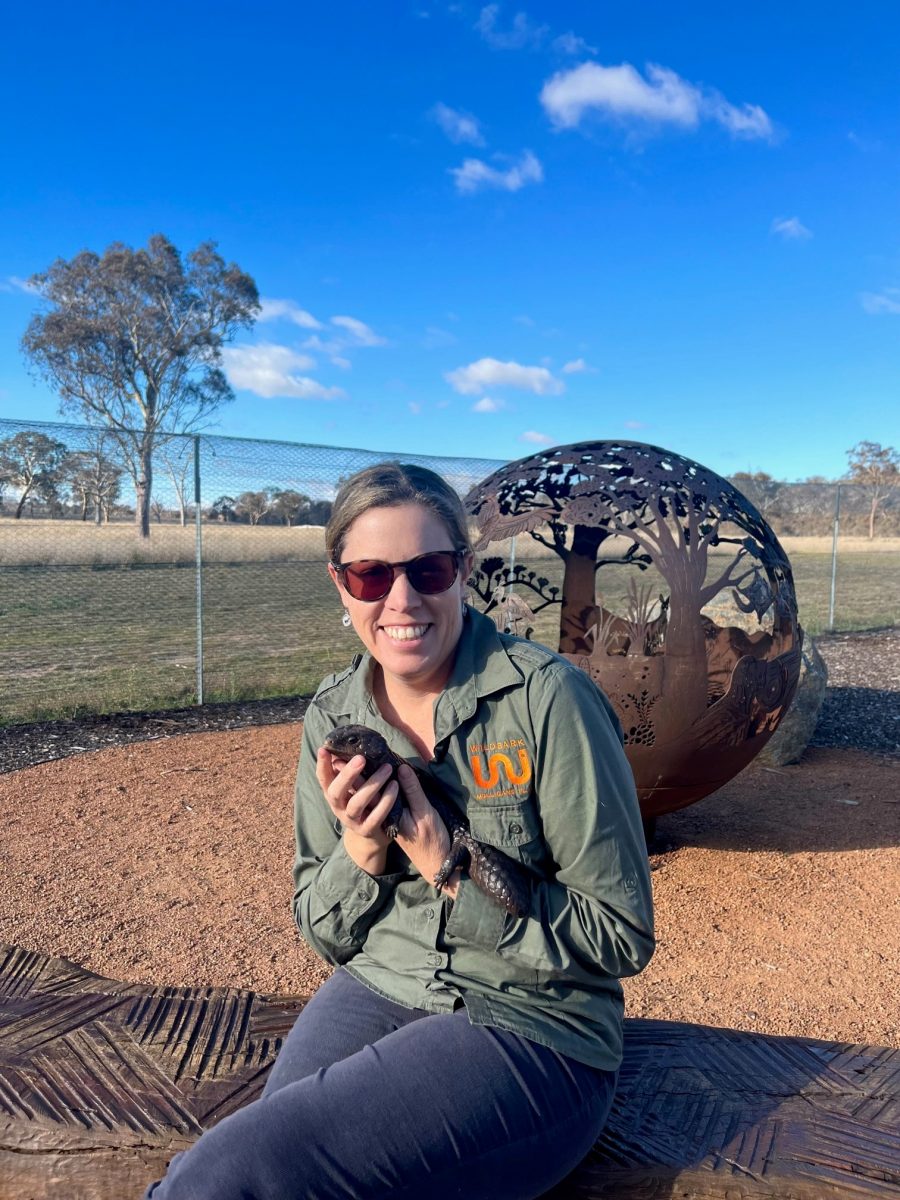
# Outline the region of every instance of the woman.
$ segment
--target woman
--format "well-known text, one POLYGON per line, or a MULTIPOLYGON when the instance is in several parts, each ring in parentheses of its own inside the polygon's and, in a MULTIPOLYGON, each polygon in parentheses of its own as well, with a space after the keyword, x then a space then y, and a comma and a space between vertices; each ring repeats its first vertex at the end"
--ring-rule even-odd
POLYGON ((491 621, 465 605, 465 586, 473 565, 462 502, 438 475, 417 466, 386 463, 360 472, 341 486, 326 533, 330 575, 363 649, 345 672, 324 680, 306 713, 296 792, 295 918, 306 941, 338 969, 307 1004, 281 1050, 260 1100, 223 1120, 171 1164, 167 1178, 146 1193, 156 1200, 335 1200, 348 1197, 536 1197, 574 1168, 597 1138, 609 1111, 621 1052, 623 998, 618 978, 641 971, 653 951, 650 882, 638 806, 616 718, 589 677, 540 645, 498 633, 491 621), (322 747, 331 729, 347 722, 373 727, 407 761, 426 771, 466 816, 474 838, 498 847, 528 871, 531 905, 525 917, 509 914, 458 868, 438 893, 432 883, 448 851, 450 838, 409 765, 392 780, 387 765, 364 781, 362 757, 341 760, 322 747), (400 790, 407 806, 395 841, 388 840, 381 827, 400 790))

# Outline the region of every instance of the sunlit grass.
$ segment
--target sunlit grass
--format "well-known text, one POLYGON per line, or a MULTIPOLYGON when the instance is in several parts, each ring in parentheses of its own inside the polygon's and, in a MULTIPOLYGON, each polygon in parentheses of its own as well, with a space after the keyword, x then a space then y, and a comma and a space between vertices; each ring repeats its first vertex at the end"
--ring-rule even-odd
MULTIPOLYGON (((161 527, 150 540, 156 561, 131 557, 137 540, 130 527, 80 527, 78 522, 13 522, 0 520, 0 722, 177 706, 196 702, 197 634, 193 528, 161 527)), ((357 647, 352 633, 341 628, 339 602, 325 570, 322 529, 204 527, 203 609, 204 699, 210 701, 311 693, 326 673, 344 668, 357 647)), ((842 539, 837 574, 835 628, 845 630, 891 625, 900 619, 900 539, 842 539)), ((827 627, 831 572, 830 538, 784 539, 794 572, 802 626, 813 636, 827 627)), ((558 586, 562 580, 562 561, 524 538, 517 539, 517 561, 558 586)), ((622 613, 631 568, 603 566, 596 577, 605 605, 622 613)), ((540 613, 534 636, 554 647, 558 644, 559 605, 540 613)), ((650 570, 639 577, 655 594, 669 588, 650 570)), ((534 597, 521 584, 516 590, 529 601, 534 597)))

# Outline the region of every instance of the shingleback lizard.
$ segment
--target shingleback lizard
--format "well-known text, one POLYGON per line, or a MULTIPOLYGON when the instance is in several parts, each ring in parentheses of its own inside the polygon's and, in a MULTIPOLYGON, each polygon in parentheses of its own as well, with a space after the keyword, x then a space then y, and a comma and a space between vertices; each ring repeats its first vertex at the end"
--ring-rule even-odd
MULTIPOLYGON (((529 875, 523 866, 492 845, 477 841, 472 835, 465 817, 445 798, 439 794, 437 782, 424 771, 415 770, 430 802, 445 825, 451 838, 451 849, 434 880, 435 887, 441 888, 458 865, 467 870, 472 882, 493 901, 514 915, 526 916, 530 908, 529 875)), ((343 725, 335 728, 325 737, 324 746, 329 752, 347 761, 360 753, 367 760, 361 776, 368 779, 383 763, 391 763, 395 769, 406 761, 389 747, 383 736, 376 731, 361 725, 343 725)), ((395 838, 405 805, 399 792, 396 802, 382 826, 387 837, 395 838)))

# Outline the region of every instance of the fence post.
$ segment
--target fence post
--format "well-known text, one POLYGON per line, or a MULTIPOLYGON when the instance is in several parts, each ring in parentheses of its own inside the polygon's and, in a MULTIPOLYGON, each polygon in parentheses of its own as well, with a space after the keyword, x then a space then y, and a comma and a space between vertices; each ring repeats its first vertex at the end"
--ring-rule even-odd
POLYGON ((196 434, 193 439, 194 445, 194 492, 195 514, 195 565, 196 589, 196 705, 204 705, 203 685, 203 608, 202 585, 202 524, 201 501, 200 446, 200 437, 196 434))
POLYGON ((839 526, 841 484, 837 483, 833 527, 833 537, 832 560, 830 594, 828 630, 834 632, 835 593, 839 526))

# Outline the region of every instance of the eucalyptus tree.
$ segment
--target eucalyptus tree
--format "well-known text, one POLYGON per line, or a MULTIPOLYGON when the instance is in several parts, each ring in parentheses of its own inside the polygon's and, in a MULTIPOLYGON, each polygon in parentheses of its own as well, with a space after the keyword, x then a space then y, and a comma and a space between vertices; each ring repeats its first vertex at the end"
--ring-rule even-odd
POLYGON ((223 261, 212 242, 203 242, 184 257, 164 235, 156 234, 140 250, 115 242, 100 255, 85 249, 70 260, 59 259, 29 281, 46 305, 33 316, 21 342, 25 356, 59 394, 63 410, 113 434, 136 493, 135 523, 141 536, 149 537, 154 448, 161 434, 197 431, 233 394, 221 367, 222 348, 242 328, 250 327, 260 307, 255 281, 235 264, 223 261))
POLYGON ((0 476, 20 492, 14 518, 20 519, 27 500, 40 499, 50 504, 56 499, 60 476, 69 449, 64 443, 39 432, 25 430, 0 441, 0 476))

